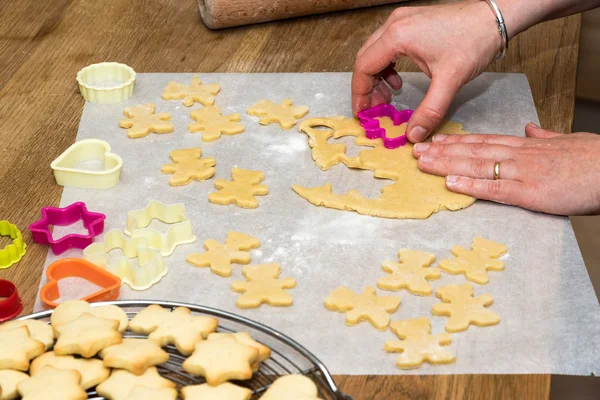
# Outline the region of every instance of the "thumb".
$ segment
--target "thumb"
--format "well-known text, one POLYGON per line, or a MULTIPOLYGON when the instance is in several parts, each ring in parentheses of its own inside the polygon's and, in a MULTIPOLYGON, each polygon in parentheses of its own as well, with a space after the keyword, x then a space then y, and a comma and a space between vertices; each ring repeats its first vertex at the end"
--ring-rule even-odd
POLYGON ((531 121, 530 123, 526 125, 525 130, 526 135, 531 138, 548 139, 563 135, 560 133, 554 132, 547 130, 543 129, 531 121))
POLYGON ((453 77, 438 77, 434 76, 429 89, 425 97, 413 114, 407 126, 407 136, 410 141, 414 143, 424 141, 443 119, 460 87, 453 77))

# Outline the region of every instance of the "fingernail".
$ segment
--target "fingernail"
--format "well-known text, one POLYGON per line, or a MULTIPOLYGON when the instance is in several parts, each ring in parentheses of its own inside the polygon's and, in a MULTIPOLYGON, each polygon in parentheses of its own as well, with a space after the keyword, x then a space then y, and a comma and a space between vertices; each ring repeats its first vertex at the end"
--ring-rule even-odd
POLYGON ((540 126, 533 122, 529 122, 529 125, 531 125, 537 128, 540 128, 540 126))
POLYGON ((420 142, 426 139, 427 135, 427 130, 421 126, 417 126, 412 128, 408 135, 410 140, 414 142, 420 142))
POLYGON ((426 151, 430 146, 430 144, 428 143, 417 143, 414 145, 414 149, 417 153, 421 153, 426 151))
POLYGON ((449 174, 446 178, 446 185, 449 187, 454 187, 458 185, 458 176, 450 175, 449 174))
POLYGON ((437 142, 443 142, 447 137, 447 135, 443 134, 436 134, 436 135, 432 137, 432 141, 437 142))
POLYGON ((434 158, 433 156, 424 154, 419 159, 420 162, 425 163, 429 163, 433 162, 434 158))

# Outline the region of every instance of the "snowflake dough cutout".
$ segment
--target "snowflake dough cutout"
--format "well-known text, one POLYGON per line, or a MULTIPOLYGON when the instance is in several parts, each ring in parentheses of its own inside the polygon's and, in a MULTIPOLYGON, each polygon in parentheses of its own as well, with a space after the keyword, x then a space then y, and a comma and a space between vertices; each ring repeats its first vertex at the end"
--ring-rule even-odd
POLYGON ((387 330, 390 322, 390 314, 395 312, 400 305, 401 301, 400 297, 396 296, 377 296, 375 287, 368 286, 364 289, 363 293, 358 294, 346 287, 340 287, 331 292, 329 296, 325 299, 325 307, 330 311, 334 311, 346 313, 346 325, 353 326, 363 321, 368 321, 377 329, 381 331, 387 330))
POLYGON ((243 267, 242 272, 248 282, 238 281, 232 282, 232 290, 239 293, 243 293, 236 302, 236 306, 243 309, 259 307, 263 303, 273 306, 289 306, 293 304, 293 297, 283 289, 291 289, 296 286, 296 281, 292 278, 278 279, 281 271, 279 264, 260 264, 243 267))
POLYGON ((229 232, 224 245, 213 239, 209 239, 204 242, 205 252, 191 254, 186 257, 187 262, 197 267, 209 267, 213 273, 222 277, 229 277, 232 273, 232 263, 247 264, 251 262, 251 256, 249 250, 260 247, 260 243, 259 239, 237 232, 233 231, 229 232))
POLYGON ((439 264, 440 269, 452 275, 459 274, 464 274, 467 280, 480 284, 487 284, 489 281, 488 270, 495 271, 500 271, 504 269, 504 262, 496 259, 507 253, 507 246, 479 237, 473 239, 470 251, 460 246, 455 246, 451 249, 452 254, 457 258, 441 260, 439 264))
POLYGON ((119 127, 128 129, 128 137, 134 139, 146 137, 151 133, 164 134, 174 132, 173 124, 170 122, 171 118, 170 114, 166 112, 155 114, 155 105, 151 103, 127 108, 124 111, 124 115, 129 119, 123 119, 119 121, 119 127))
POLYGON ((229 135, 234 135, 243 132, 245 128, 243 124, 239 123, 241 119, 240 114, 236 114, 222 115, 219 106, 209 106, 196 110, 192 111, 190 115, 193 120, 198 121, 195 123, 190 123, 187 129, 191 132, 203 132, 202 139, 203 141, 208 142, 214 141, 220 138, 222 134, 229 135))
POLYGON ((476 298, 473 296, 474 292, 473 287, 470 283, 465 283, 460 285, 450 285, 438 288, 435 295, 444 302, 435 304, 432 306, 432 314, 438 316, 448 316, 449 318, 445 327, 445 331, 453 333, 466 331, 471 324, 481 327, 496 325, 500 322, 499 316, 486 308, 493 303, 493 297, 487 293, 476 298))
POLYGON ((197 76, 194 77, 189 87, 176 82, 169 82, 163 92, 162 97, 165 100, 176 100, 183 99, 183 103, 186 107, 190 107, 196 102, 201 104, 204 106, 210 106, 214 104, 216 95, 220 92, 220 84, 216 83, 212 84, 203 85, 197 76))
POLYGON ((268 194, 268 186, 260 184, 265 178, 264 174, 259 171, 254 171, 237 168, 232 168, 232 181, 228 181, 220 179, 216 180, 214 185, 220 191, 210 193, 208 198, 211 203, 223 205, 227 205, 233 203, 239 207, 252 209, 257 208, 259 204, 255 196, 263 196, 268 194))
POLYGON ((382 268, 388 275, 380 279, 377 285, 380 289, 392 291, 398 291, 404 288, 413 294, 425 296, 431 295, 433 291, 431 285, 426 281, 431 280, 439 279, 441 274, 439 269, 428 267, 435 261, 435 255, 433 254, 420 251, 408 250, 399 250, 398 255, 400 262, 384 261, 382 268))
POLYGON ((256 103, 247 109, 247 113, 252 116, 259 116, 259 123, 263 125, 268 125, 272 123, 278 123, 282 129, 290 129, 295 126, 298 120, 303 117, 309 112, 309 108, 306 106, 293 106, 292 100, 288 98, 283 100, 279 105, 265 99, 256 103))
POLYGON ((217 161, 212 157, 202 158, 202 149, 198 147, 194 148, 175 150, 170 153, 170 157, 173 162, 172 164, 164 164, 161 169, 162 173, 167 174, 173 174, 169 181, 170 186, 181 186, 189 184, 192 180, 203 181, 213 177, 216 171, 214 167, 217 161))
POLYGON ((455 362, 455 356, 450 352, 441 346, 448 346, 451 342, 451 334, 445 333, 434 335, 431 334, 431 324, 429 318, 423 317, 419 318, 393 322, 390 327, 393 333, 399 337, 402 341, 386 341, 384 348, 385 351, 391 353, 401 353, 396 362, 397 366, 402 369, 411 369, 420 367, 425 362, 432 364, 447 364, 455 362))

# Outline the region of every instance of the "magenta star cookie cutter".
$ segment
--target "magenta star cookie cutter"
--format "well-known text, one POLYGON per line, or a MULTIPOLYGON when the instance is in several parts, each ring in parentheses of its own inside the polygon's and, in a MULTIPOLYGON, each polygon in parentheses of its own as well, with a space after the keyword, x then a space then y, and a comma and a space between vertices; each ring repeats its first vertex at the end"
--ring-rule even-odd
POLYGON ((104 229, 105 214, 88 211, 84 202, 76 202, 64 208, 49 207, 45 207, 41 209, 42 218, 29 226, 34 242, 41 244, 49 244, 54 254, 59 255, 72 248, 76 248, 83 249, 92 243, 94 238, 102 233, 104 229), (50 231, 50 226, 68 226, 78 221, 81 220, 84 226, 88 231, 88 235, 76 234, 68 234, 56 240, 54 240, 50 231))
POLYGON ((372 139, 382 138, 385 148, 394 149, 406 144, 407 140, 406 134, 395 138, 389 138, 385 129, 381 127, 379 121, 375 118, 382 117, 386 117, 390 118, 395 126, 408 122, 414 111, 412 110, 397 110, 392 104, 381 104, 359 112, 357 115, 360 121, 361 126, 365 129, 367 138, 372 139))

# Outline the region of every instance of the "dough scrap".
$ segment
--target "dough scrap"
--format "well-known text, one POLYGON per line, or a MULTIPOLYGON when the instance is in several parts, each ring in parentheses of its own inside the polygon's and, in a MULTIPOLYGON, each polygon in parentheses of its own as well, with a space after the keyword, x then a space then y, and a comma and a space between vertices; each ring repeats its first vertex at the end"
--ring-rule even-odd
POLYGON ((288 98, 283 100, 279 105, 265 99, 256 103, 247 109, 247 113, 252 116, 259 116, 259 124, 266 125, 273 123, 278 123, 282 129, 290 129, 297 123, 298 119, 302 118, 309 112, 309 108, 306 106, 293 106, 292 100, 288 98))
POLYGON ((167 174, 173 174, 169 181, 170 186, 181 186, 189 184, 192 180, 203 181, 212 177, 216 171, 214 167, 217 161, 212 157, 202 158, 202 149, 199 147, 193 148, 175 150, 170 153, 170 157, 173 162, 172 164, 164 164, 161 169, 162 173, 167 174))
POLYGON ((203 376, 209 385, 214 386, 224 383, 230 380, 247 380, 252 378, 253 372, 251 366, 255 363, 258 358, 258 350, 250 346, 240 343, 234 338, 225 338, 218 340, 204 341, 197 344, 193 354, 183 362, 183 369, 191 374, 203 376))
POLYGON ((259 171, 254 171, 237 168, 232 168, 232 181, 228 181, 220 179, 216 180, 214 185, 220 191, 210 193, 208 198, 210 202, 217 204, 226 205, 233 203, 242 208, 249 208, 253 209, 258 207, 258 202, 255 196, 263 196, 268 194, 268 186, 260 184, 265 178, 264 174, 259 171))
POLYGON ((204 106, 210 106, 214 104, 216 95, 220 92, 220 84, 216 83, 212 84, 203 85, 197 76, 194 76, 189 87, 176 82, 169 82, 163 92, 162 97, 165 100, 174 100, 183 99, 183 103, 186 107, 190 107, 196 102, 201 104, 204 106))
POLYGON ((98 317, 88 313, 83 313, 82 315, 67 323, 54 327, 58 339, 54 347, 55 354, 59 356, 72 355, 79 355, 85 358, 91 358, 101 350, 107 347, 122 343, 122 336, 117 330, 119 322, 115 320, 98 317))
POLYGON ((81 375, 75 370, 68 370, 56 369, 50 366, 46 366, 40 370, 36 376, 19 383, 17 386, 19 394, 22 396, 22 400, 83 400, 87 399, 87 393, 81 388, 80 383, 81 375))
POLYGON ((210 267, 212 272, 223 277, 229 277, 232 273, 232 263, 247 264, 251 261, 251 256, 249 250, 260 247, 260 240, 251 236, 233 231, 228 234, 224 245, 213 239, 209 239, 204 242, 205 252, 191 254, 186 257, 187 262, 197 267, 210 267))
POLYGON ((208 142, 214 141, 220 138, 222 134, 229 135, 233 135, 238 134, 244 131, 244 125, 238 122, 241 120, 240 114, 236 114, 222 115, 219 106, 208 106, 191 112, 191 118, 198 122, 189 124, 188 128, 190 132, 203 132, 202 139, 203 141, 208 142))
POLYGON ((128 137, 134 139, 146 137, 151 133, 164 134, 174 132, 173 124, 170 122, 171 118, 170 114, 166 112, 155 114, 155 105, 151 103, 127 108, 124 111, 124 115, 129 119, 123 119, 119 121, 119 127, 128 129, 128 137))
POLYGON ((174 344, 179 352, 186 356, 192 353, 195 345, 217 329, 218 325, 217 319, 210 317, 198 315, 192 315, 190 309, 183 307, 178 307, 172 311, 155 304, 149 306, 138 313, 130 322, 130 328, 133 332, 148 335, 148 339, 163 347, 169 344, 174 344))
POLYGON ((12 370, 0 370, 0 400, 16 400, 19 396, 17 389, 18 384, 30 378, 26 373, 18 371, 12 370))
POLYGON ((45 349, 45 344, 30 337, 28 326, 22 326, 17 328, 0 332, 0 370, 9 369, 23 371, 28 371, 30 366, 30 360, 44 353, 45 349))
POLYGON ((152 389, 161 389, 159 388, 175 389, 176 385, 169 380, 164 378, 160 375, 155 367, 150 367, 143 374, 138 376, 124 370, 118 369, 112 371, 110 378, 98 386, 96 390, 99 395, 111 400, 127 400, 129 395, 135 387, 140 386, 152 389))
POLYGON ((470 283, 465 283, 458 285, 450 285, 438 288, 435 295, 444 302, 435 304, 432 306, 432 314, 438 316, 448 316, 449 318, 444 329, 448 332, 453 333, 465 331, 472 324, 481 327, 496 325, 500 322, 499 316, 486 308, 493 303, 493 297, 487 293, 476 298, 473 296, 474 292, 473 287, 470 283))
MULTIPOLYGON (((339 163, 343 163, 349 168, 372 170, 376 178, 393 180, 394 182, 383 188, 380 197, 373 199, 366 198, 354 189, 342 195, 333 193, 331 184, 312 188, 308 188, 297 185, 292 186, 295 192, 313 204, 319 206, 356 212, 377 217, 423 219, 440 210, 457 210, 468 207, 476 200, 472 197, 451 192, 446 187, 444 177, 427 174, 419 170, 417 160, 413 157, 411 143, 396 149, 386 149, 381 139, 372 140, 367 138, 364 131, 357 120, 338 116, 327 118, 310 118, 300 124, 299 130, 307 134, 315 162, 321 168, 325 170, 339 163), (372 147, 361 151, 357 157, 348 157, 340 145, 326 142, 330 137, 339 138, 345 136, 355 136, 355 145, 372 147), (332 131, 315 129, 318 127, 326 127, 332 131)), ((446 121, 434 132, 448 134, 465 134, 460 123, 446 121)), ((379 123, 390 132, 390 136, 396 136, 404 133, 407 123, 395 127, 389 118, 382 118, 379 123)))
POLYGON ((303 375, 295 374, 290 375, 285 375, 276 379, 273 383, 261 398, 261 400, 279 400, 283 399, 290 400, 321 400, 318 396, 318 390, 314 382, 309 378, 303 375))
POLYGON ((57 356, 53 351, 43 354, 32 361, 30 369, 31 376, 36 376, 44 367, 49 366, 62 370, 76 370, 81 375, 80 385, 82 389, 87 390, 96 386, 107 379, 110 375, 110 369, 105 367, 101 360, 93 359, 86 359, 76 358, 72 356, 57 356))
POLYGON ((412 250, 400 250, 398 253, 399 262, 389 261, 384 261, 382 269, 389 274, 380 279, 377 285, 380 289, 393 291, 397 291, 404 288, 413 294, 427 296, 432 294, 432 286, 426 281, 431 280, 439 279, 441 274, 439 269, 428 267, 435 261, 435 254, 412 250))
POLYGON ((292 278, 278 279, 281 271, 279 264, 258 264, 243 267, 242 272, 248 282, 238 281, 232 282, 232 290, 236 292, 243 293, 236 302, 236 306, 240 308, 255 308, 264 303, 273 306, 290 306, 293 302, 292 296, 284 290, 295 287, 297 282, 292 278))
POLYGON ((411 369, 420 367, 425 362, 432 364, 446 364, 455 362, 455 356, 450 352, 441 346, 448 346, 451 342, 451 334, 445 333, 434 335, 431 334, 431 324, 428 317, 391 322, 391 331, 403 340, 399 341, 386 341, 384 348, 385 351, 391 353, 401 353, 397 360, 397 366, 402 369, 411 369))
POLYGON ((488 270, 495 271, 500 271, 504 269, 504 262, 497 258, 507 253, 507 246, 477 236, 473 241, 470 250, 460 246, 455 246, 451 249, 452 254, 457 258, 441 260, 439 264, 440 269, 450 274, 464 274, 468 280, 479 284, 487 284, 489 281, 488 270))
POLYGON ((377 296, 375 288, 370 286, 365 288, 361 294, 356 293, 350 289, 342 286, 334 290, 330 294, 325 300, 325 307, 330 311, 334 311, 346 313, 346 324, 350 326, 356 325, 362 321, 368 321, 377 329, 381 331, 387 330, 390 322, 390 313, 394 313, 400 305, 401 301, 400 297, 396 296, 377 296))
POLYGON ((169 360, 169 354, 165 351, 155 342, 147 339, 129 338, 124 338, 122 344, 117 345, 106 348, 100 352, 100 356, 103 360, 103 365, 110 368, 119 369, 124 369, 136 375, 141 375, 150 367, 165 363, 169 360))
POLYGON ((228 382, 215 386, 211 386, 207 383, 198 385, 187 386, 182 389, 182 395, 184 400, 250 400, 252 394, 252 390, 238 386, 228 382))

